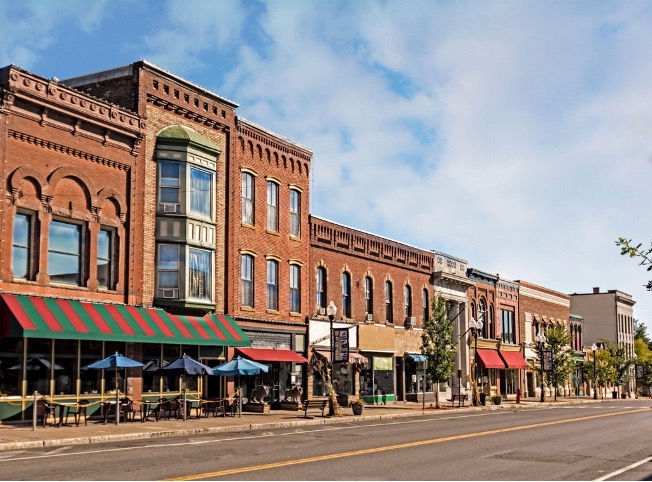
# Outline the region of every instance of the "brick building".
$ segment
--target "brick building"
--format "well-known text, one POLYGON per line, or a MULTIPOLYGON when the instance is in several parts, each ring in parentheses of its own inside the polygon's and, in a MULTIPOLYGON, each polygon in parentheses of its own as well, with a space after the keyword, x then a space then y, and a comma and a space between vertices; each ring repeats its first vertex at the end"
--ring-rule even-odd
MULTIPOLYGON (((525 359, 530 363, 535 363, 539 361, 538 349, 535 338, 538 333, 543 332, 551 325, 557 325, 568 326, 570 315, 570 297, 566 294, 525 281, 519 282, 519 318, 521 326, 521 339, 524 343, 525 359)), ((526 375, 524 396, 540 396, 541 384, 536 372, 527 369, 526 375)))

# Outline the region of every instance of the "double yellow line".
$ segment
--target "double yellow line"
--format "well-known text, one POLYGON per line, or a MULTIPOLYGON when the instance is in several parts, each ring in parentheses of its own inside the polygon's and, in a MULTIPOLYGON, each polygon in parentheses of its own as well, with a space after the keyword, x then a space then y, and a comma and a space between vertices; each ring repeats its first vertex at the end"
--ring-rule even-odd
POLYGON ((162 479, 168 481, 182 481, 202 479, 209 479, 231 475, 276 468, 356 456, 387 451, 396 450, 433 444, 450 441, 511 432, 555 425, 609 417, 651 410, 648 408, 603 414, 532 424, 508 428, 504 428, 486 431, 405 443, 338 453, 257 465, 196 474, 173 478, 162 479))

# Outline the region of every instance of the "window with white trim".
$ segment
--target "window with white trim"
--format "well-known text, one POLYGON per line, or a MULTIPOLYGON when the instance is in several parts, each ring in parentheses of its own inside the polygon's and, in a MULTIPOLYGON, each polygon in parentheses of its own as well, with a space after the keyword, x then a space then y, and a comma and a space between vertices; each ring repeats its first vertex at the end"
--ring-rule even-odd
POLYGON ((274 232, 279 232, 278 190, 278 184, 272 181, 267 181, 267 229, 274 232))
POLYGON ((255 221, 254 214, 254 177, 251 173, 243 172, 241 177, 242 179, 242 223, 253 226, 255 221))
POLYGON ((373 315, 373 279, 368 275, 365 279, 365 310, 367 314, 373 315))
POLYGON ((33 216, 25 213, 17 212, 14 218, 12 249, 12 269, 14 278, 33 280, 33 272, 31 260, 32 256, 32 234, 33 230, 32 225, 33 216))
POLYGON ((165 161, 159 162, 159 201, 162 212, 180 212, 181 170, 181 163, 165 161))
POLYGON ((404 290, 404 299, 405 317, 409 319, 412 315, 412 297, 411 288, 409 285, 405 285, 404 290))
POLYGON ((213 297, 212 282, 212 251, 204 250, 193 248, 189 248, 187 265, 188 269, 188 294, 189 298, 207 301, 212 301, 213 297))
POLYGON ((327 296, 326 269, 323 267, 318 267, 317 270, 317 284, 316 282, 317 306, 320 308, 327 308, 327 296))
POLYGON ((300 216, 301 212, 301 193, 295 189, 290 189, 290 235, 299 238, 300 236, 300 232, 301 220, 300 216))
POLYGON ((279 264, 277 260, 269 259, 267 261, 267 309, 278 311, 278 268, 279 264))
POLYGON ((179 273, 180 265, 180 246, 175 244, 158 244, 158 258, 157 267, 158 289, 158 296, 162 298, 179 299, 179 289, 180 277, 179 273))
POLYGON ((98 233, 97 252, 97 280, 99 288, 108 289, 114 289, 114 242, 115 233, 113 229, 105 228, 101 228, 98 233))
POLYGON ((241 282, 242 298, 241 302, 243 307, 254 307, 254 257, 249 254, 243 254, 241 258, 241 282))
POLYGON ((346 318, 351 318, 351 276, 347 271, 342 274, 342 315, 346 318))
POLYGON ((48 259, 48 273, 51 282, 74 285, 81 285, 82 261, 83 246, 82 242, 82 226, 78 224, 54 220, 50 221, 49 234, 48 259))
POLYGON ((290 312, 297 313, 301 313, 301 266, 294 264, 290 264, 290 312))
POLYGON ((386 317, 386 323, 393 323, 393 296, 392 283, 389 281, 385 281, 385 295, 386 317))

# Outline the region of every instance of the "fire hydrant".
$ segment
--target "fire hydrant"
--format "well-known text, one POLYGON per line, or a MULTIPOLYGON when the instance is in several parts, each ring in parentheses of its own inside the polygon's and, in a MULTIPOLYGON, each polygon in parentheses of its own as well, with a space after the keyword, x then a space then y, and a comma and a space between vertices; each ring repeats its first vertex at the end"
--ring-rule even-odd
POLYGON ((521 390, 519 387, 516 391, 516 403, 518 404, 520 403, 521 395, 521 390))

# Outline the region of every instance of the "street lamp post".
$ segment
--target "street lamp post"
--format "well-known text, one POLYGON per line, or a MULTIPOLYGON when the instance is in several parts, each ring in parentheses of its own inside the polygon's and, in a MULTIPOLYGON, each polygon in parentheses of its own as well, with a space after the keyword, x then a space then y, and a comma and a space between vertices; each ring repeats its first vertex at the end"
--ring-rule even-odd
POLYGON ((482 320, 475 320, 472 316, 469 322, 469 327, 472 331, 474 338, 474 357, 473 380, 473 402, 475 406, 479 405, 478 394, 477 380, 478 376, 477 369, 477 342, 479 333, 483 326, 482 320))
POLYGON ((594 400, 597 400, 597 389, 596 368, 596 355, 597 347, 595 343, 594 343, 591 348, 592 349, 593 357, 593 372, 594 394, 594 400))
POLYGON ((334 352, 333 333, 333 323, 337 312, 337 308, 332 300, 330 302, 326 309, 330 324, 330 371, 329 375, 330 381, 331 391, 330 395, 331 401, 329 409, 329 414, 334 416, 334 409, 333 394, 334 390, 333 379, 334 352))
POLYGON ((544 388, 544 365, 543 356, 544 346, 546 341, 546 337, 542 330, 534 337, 538 345, 540 358, 541 368, 541 390, 540 401, 543 403, 545 399, 544 388))

